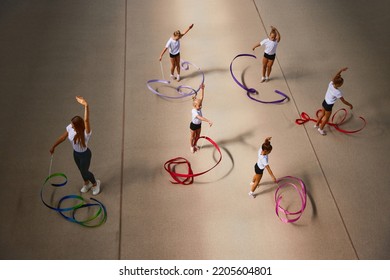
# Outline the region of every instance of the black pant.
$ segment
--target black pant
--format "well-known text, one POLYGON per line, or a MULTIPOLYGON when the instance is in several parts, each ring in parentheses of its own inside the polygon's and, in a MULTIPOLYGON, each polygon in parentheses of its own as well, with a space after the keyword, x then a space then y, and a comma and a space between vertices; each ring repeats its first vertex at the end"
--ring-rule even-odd
POLYGON ((89 171, 89 168, 91 160, 92 154, 88 147, 85 152, 76 152, 75 150, 73 154, 75 162, 79 169, 81 173, 82 177, 84 181, 89 181, 93 184, 97 184, 94 176, 92 172, 89 171))

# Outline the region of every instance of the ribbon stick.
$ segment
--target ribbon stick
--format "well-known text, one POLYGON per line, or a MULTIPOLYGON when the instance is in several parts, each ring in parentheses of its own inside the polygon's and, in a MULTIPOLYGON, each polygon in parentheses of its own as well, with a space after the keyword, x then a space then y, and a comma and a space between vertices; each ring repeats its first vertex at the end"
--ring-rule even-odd
MULTIPOLYGON (((346 121, 348 112, 345 108, 341 108, 334 113, 331 118, 331 121, 327 123, 328 125, 333 127, 341 133, 350 134, 356 133, 360 131, 365 127, 367 123, 365 119, 359 115, 359 119, 361 119, 363 123, 363 124, 359 129, 351 130, 347 130, 340 128, 340 125, 344 124, 346 121), (344 114, 339 122, 336 123, 335 120, 336 115, 340 113, 338 112, 343 112, 344 114)), ((320 108, 318 111, 317 109, 316 115, 317 119, 310 118, 310 117, 306 112, 302 112, 300 116, 301 117, 300 119, 296 119, 295 122, 296 124, 301 125, 309 121, 316 122, 319 117, 319 112, 320 114, 321 110, 320 108)))
MULTIPOLYGON (((96 199, 92 198, 93 203, 86 201, 82 196, 78 195, 67 195, 61 198, 56 206, 52 206, 44 200, 44 189, 48 182, 52 187, 64 187, 67 183, 67 176, 63 173, 53 173, 48 176, 45 180, 41 188, 40 196, 43 204, 47 207, 57 212, 64 218, 69 221, 80 225, 86 227, 97 227, 101 225, 106 222, 107 216, 107 212, 106 208, 103 203, 102 203, 96 199), (96 212, 90 216, 83 220, 76 217, 76 213, 83 208, 92 208, 96 208, 96 212), (75 201, 75 205, 68 207, 62 207, 62 204, 68 200, 75 201), (58 183, 49 183, 50 179, 54 178, 59 177, 64 181, 58 183)), ((51 157, 49 172, 51 173, 51 168, 53 157, 51 157)))
POLYGON ((306 187, 303 181, 296 177, 290 176, 286 176, 281 178, 277 181, 279 186, 275 192, 276 214, 279 218, 279 219, 285 223, 292 223, 297 221, 301 217, 306 206, 306 187), (287 210, 281 206, 282 196, 279 192, 285 187, 292 187, 296 190, 300 197, 301 203, 301 207, 298 211, 292 212, 287 210), (298 181, 299 185, 292 183, 291 181, 298 181), (287 218, 281 216, 280 213, 281 211, 287 218), (290 181, 281 184, 279 183, 283 181, 290 181), (296 216, 293 218, 289 218, 289 216, 296 216))
MULTIPOLYGON (((179 86, 175 88, 176 92, 180 95, 172 96, 160 93, 152 87, 152 84, 158 83, 165 84, 170 84, 170 81, 164 79, 164 75, 162 80, 158 79, 156 79, 148 80, 146 84, 148 89, 153 93, 159 96, 164 98, 177 99, 184 98, 192 95, 196 95, 199 91, 201 87, 201 86, 204 82, 205 78, 204 72, 198 67, 194 64, 188 61, 181 61, 180 65, 183 70, 187 71, 191 68, 189 67, 191 66, 197 69, 197 71, 201 74, 202 80, 197 89, 195 89, 189 86, 185 85, 179 85, 179 86), (187 89, 190 91, 187 93, 183 92, 183 89, 187 89)), ((162 68, 162 63, 161 65, 161 70, 162 68)))
POLYGON ((278 90, 275 90, 275 93, 282 96, 282 98, 278 100, 270 101, 264 101, 253 97, 252 94, 254 94, 258 92, 255 88, 249 88, 242 83, 234 76, 233 69, 233 63, 237 58, 242 57, 251 57, 256 59, 256 56, 251 54, 239 54, 235 56, 231 62, 230 67, 230 72, 233 79, 239 87, 246 91, 248 98, 257 102, 263 103, 266 104, 276 104, 284 102, 285 100, 289 100, 288 96, 282 92, 278 90))
POLYGON ((220 149, 216 142, 215 142, 210 138, 206 136, 201 136, 198 140, 202 138, 206 140, 212 144, 219 153, 219 158, 215 165, 205 171, 197 173, 193 172, 190 162, 186 159, 182 157, 177 157, 166 161, 164 165, 164 169, 169 173, 173 180, 171 183, 176 184, 188 185, 193 183, 195 177, 200 176, 210 171, 214 168, 221 162, 222 158, 222 154, 220 149), (176 167, 180 165, 185 165, 187 168, 187 173, 179 173, 175 172, 176 167))
POLYGON ((163 68, 162 62, 160 60, 160 65, 162 77, 163 80, 165 80, 163 68))

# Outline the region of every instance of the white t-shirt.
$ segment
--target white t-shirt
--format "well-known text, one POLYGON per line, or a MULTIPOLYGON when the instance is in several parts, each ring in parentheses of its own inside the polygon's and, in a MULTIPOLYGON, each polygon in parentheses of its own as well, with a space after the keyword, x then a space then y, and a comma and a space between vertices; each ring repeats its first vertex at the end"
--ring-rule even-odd
POLYGON ((74 141, 73 141, 76 134, 76 131, 73 129, 72 124, 69 124, 66 128, 66 129, 68 133, 68 138, 72 145, 74 150, 77 152, 85 152, 87 149, 87 145, 91 135, 92 131, 91 130, 89 134, 88 135, 85 130, 84 134, 85 132, 85 143, 86 147, 82 147, 80 143, 76 143, 75 145, 74 141))
POLYGON ((342 92, 338 89, 335 88, 332 81, 329 84, 325 97, 325 99, 326 103, 330 105, 335 103, 337 100, 338 99, 342 97, 342 92))
POLYGON ((180 42, 179 40, 175 40, 171 38, 170 38, 167 43, 165 47, 169 49, 170 54, 175 55, 179 53, 180 51, 180 42))
POLYGON ((201 124, 202 121, 196 117, 198 116, 202 116, 202 114, 201 110, 198 110, 194 108, 192 110, 192 123, 196 124, 197 125, 201 124))
POLYGON ((263 155, 261 154, 262 150, 261 147, 258 152, 258 159, 257 164, 260 169, 264 169, 268 164, 268 155, 263 155))
POLYGON ((277 45, 278 47, 278 42, 276 41, 277 40, 273 41, 268 38, 263 40, 260 43, 261 46, 265 45, 265 53, 269 54, 270 55, 274 55, 276 53, 277 45))

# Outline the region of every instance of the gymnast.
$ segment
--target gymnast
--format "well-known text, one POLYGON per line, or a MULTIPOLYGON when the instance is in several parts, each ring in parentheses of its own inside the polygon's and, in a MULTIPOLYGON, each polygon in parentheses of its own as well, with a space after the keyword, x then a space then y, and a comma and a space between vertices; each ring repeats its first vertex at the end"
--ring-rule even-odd
POLYGON ((204 97, 204 90, 205 86, 203 83, 200 88, 201 88, 201 92, 200 97, 195 96, 194 95, 193 100, 192 119, 190 125, 190 145, 191 145, 190 149, 192 153, 194 153, 198 150, 201 149, 196 144, 200 136, 201 131, 201 127, 202 121, 208 122, 210 126, 211 127, 213 123, 209 120, 206 118, 202 116, 202 104, 204 97))
POLYGON ((88 170, 89 168, 92 155, 90 150, 87 145, 92 133, 90 124, 89 119, 89 106, 86 100, 82 96, 77 96, 76 99, 80 104, 84 106, 84 120, 81 116, 76 116, 71 119, 71 123, 66 127, 66 131, 62 134, 54 144, 50 150, 50 154, 54 154, 55 148, 64 141, 68 138, 71 143, 73 147, 73 152, 74 160, 79 169, 81 174, 84 181, 84 185, 81 189, 81 193, 85 193, 92 189, 92 194, 95 195, 99 194, 100 190, 100 181, 95 179, 94 174, 88 170))
POLYGON ((253 51, 258 47, 265 45, 265 49, 264 54, 262 61, 263 66, 262 71, 262 78, 261 83, 266 82, 270 80, 270 76, 276 55, 276 51, 279 41, 280 43, 281 37, 279 32, 275 27, 271 26, 271 31, 268 37, 257 44, 252 48, 253 51))
POLYGON ((250 197, 255 198, 256 196, 254 193, 260 182, 263 174, 264 169, 266 169, 273 179, 273 180, 276 184, 276 178, 273 173, 268 163, 268 156, 272 149, 271 142, 270 144, 271 137, 267 137, 258 152, 258 158, 257 162, 254 167, 255 171, 255 174, 250 185, 251 185, 251 189, 249 193, 248 194, 250 197))
POLYGON ((324 136, 326 135, 326 132, 323 130, 325 125, 327 124, 329 119, 331 115, 333 106, 339 98, 345 105, 349 106, 352 111, 353 107, 348 101, 346 101, 342 95, 342 93, 339 89, 343 84, 344 81, 341 75, 342 72, 347 70, 349 68, 343 68, 337 72, 337 73, 329 84, 325 97, 324 101, 323 101, 321 110, 319 114, 318 119, 314 127, 318 129, 319 133, 324 136))
POLYGON ((182 33, 178 30, 174 32, 172 37, 167 41, 166 45, 160 55, 159 61, 160 60, 161 61, 163 56, 165 52, 169 49, 171 65, 170 73, 171 73, 170 77, 173 79, 177 79, 177 81, 180 81, 180 40, 183 36, 187 34, 189 30, 193 28, 193 24, 191 24, 184 33, 182 33), (174 76, 174 71, 176 67, 177 75, 177 77, 174 76))

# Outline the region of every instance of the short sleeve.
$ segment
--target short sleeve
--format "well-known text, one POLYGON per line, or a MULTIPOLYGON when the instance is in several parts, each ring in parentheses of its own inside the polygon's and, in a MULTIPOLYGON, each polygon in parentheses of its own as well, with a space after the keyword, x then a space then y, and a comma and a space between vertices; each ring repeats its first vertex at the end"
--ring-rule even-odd
POLYGON ((261 41, 260 44, 261 46, 265 44, 267 41, 267 39, 265 39, 261 41))

